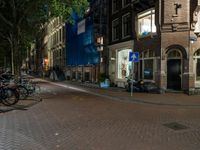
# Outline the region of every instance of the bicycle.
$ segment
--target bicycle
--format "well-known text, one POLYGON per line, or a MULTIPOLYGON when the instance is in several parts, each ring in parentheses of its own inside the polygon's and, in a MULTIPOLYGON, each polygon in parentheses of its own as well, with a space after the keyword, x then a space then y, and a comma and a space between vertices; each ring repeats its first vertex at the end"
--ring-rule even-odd
POLYGON ((10 106, 16 104, 19 100, 19 94, 16 88, 16 87, 9 85, 3 85, 1 82, 0 89, 0 101, 6 106, 10 106))

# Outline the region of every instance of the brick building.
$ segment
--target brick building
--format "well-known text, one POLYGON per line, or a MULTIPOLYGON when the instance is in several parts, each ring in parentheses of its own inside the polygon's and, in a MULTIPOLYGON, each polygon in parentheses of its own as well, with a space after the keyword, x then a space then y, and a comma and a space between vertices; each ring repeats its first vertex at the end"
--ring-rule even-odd
POLYGON ((132 14, 132 9, 131 5, 130 0, 111 0, 113 1, 109 1, 109 34, 109 64, 109 75, 112 83, 116 84, 119 87, 124 87, 124 83, 126 82, 126 77, 129 76, 131 71, 132 65, 128 60, 129 54, 129 52, 133 51, 133 43, 132 30, 134 22, 132 14))
MULTIPOLYGON (((139 51, 140 55, 140 63, 135 63, 134 67, 135 77, 139 80, 141 79, 154 82, 161 88, 166 89, 189 91, 192 93, 197 92, 200 87, 200 33, 200 0, 151 0, 147 1, 143 0, 134 0, 131 2, 124 0, 119 0, 118 5, 122 7, 117 8, 117 12, 123 12, 123 6, 125 2, 131 3, 132 13, 131 25, 132 29, 134 51, 139 51)), ((114 57, 110 56, 110 60, 115 60, 114 67, 115 65, 115 70, 110 72, 113 80, 116 84, 119 77, 119 73, 123 71, 123 67, 120 67, 119 63, 125 60, 119 57, 119 46, 123 44, 121 40, 114 49, 117 55, 114 57)), ((113 38, 115 37, 116 32, 114 28, 117 21, 113 20, 114 12, 110 17, 112 29, 111 32, 111 47, 110 52, 113 52, 112 45, 113 38)), ((124 15, 122 13, 117 15, 122 21, 119 21, 120 26, 117 33, 123 32, 121 37, 123 37, 124 24, 123 21, 124 15)), ((129 69, 125 63, 126 68, 124 72, 123 79, 128 75, 129 69)), ((111 5, 112 13, 115 8, 115 4, 118 0, 113 0, 111 5)), ((129 57, 127 53, 123 58, 129 57)), ((128 47, 128 44, 124 44, 124 47, 128 47)), ((126 61, 129 65, 130 62, 126 61)))

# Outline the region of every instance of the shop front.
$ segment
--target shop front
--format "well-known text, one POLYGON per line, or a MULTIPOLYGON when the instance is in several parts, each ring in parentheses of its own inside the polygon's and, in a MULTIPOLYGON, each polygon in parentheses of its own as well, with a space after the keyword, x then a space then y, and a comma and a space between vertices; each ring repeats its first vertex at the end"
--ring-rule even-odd
POLYGON ((110 51, 110 57, 109 70, 109 74, 111 81, 112 84, 113 82, 116 86, 120 87, 123 87, 124 89, 127 79, 128 78, 129 78, 132 72, 132 64, 129 60, 129 56, 130 52, 132 52, 133 45, 133 41, 129 41, 127 42, 119 43, 111 46, 109 47, 110 51))

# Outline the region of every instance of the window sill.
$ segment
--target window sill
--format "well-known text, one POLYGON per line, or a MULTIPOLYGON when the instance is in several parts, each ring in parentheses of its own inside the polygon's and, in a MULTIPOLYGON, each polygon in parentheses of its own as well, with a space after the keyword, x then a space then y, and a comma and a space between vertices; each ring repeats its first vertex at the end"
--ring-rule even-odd
POLYGON ((124 5, 123 4, 122 9, 124 9, 130 6, 130 2, 129 4, 124 5))
POLYGON ((130 38, 132 36, 128 35, 127 36, 123 36, 122 39, 130 38))
POLYGON ((119 40, 120 39, 112 39, 112 42, 115 42, 119 40))
POLYGON ((155 80, 153 79, 143 79, 144 82, 150 82, 155 83, 155 80))
POLYGON ((137 37, 140 39, 151 37, 152 38, 156 35, 158 34, 156 33, 151 33, 147 35, 138 35, 137 37))
POLYGON ((116 13, 120 11, 118 10, 114 10, 116 11, 112 11, 112 15, 116 14, 116 13))

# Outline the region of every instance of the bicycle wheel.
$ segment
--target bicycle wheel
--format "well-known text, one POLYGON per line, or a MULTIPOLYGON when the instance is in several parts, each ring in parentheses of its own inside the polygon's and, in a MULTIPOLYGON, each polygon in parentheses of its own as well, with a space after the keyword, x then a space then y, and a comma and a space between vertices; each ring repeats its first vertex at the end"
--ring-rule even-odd
POLYGON ((22 85, 21 85, 17 86, 17 87, 19 94, 19 99, 22 99, 23 100, 27 98, 28 96, 28 90, 26 89, 27 88, 22 85))
POLYGON ((19 100, 19 94, 16 89, 12 89, 8 88, 9 89, 5 89, 6 98, 4 99, 2 99, 2 103, 7 106, 10 106, 16 104, 19 100))

